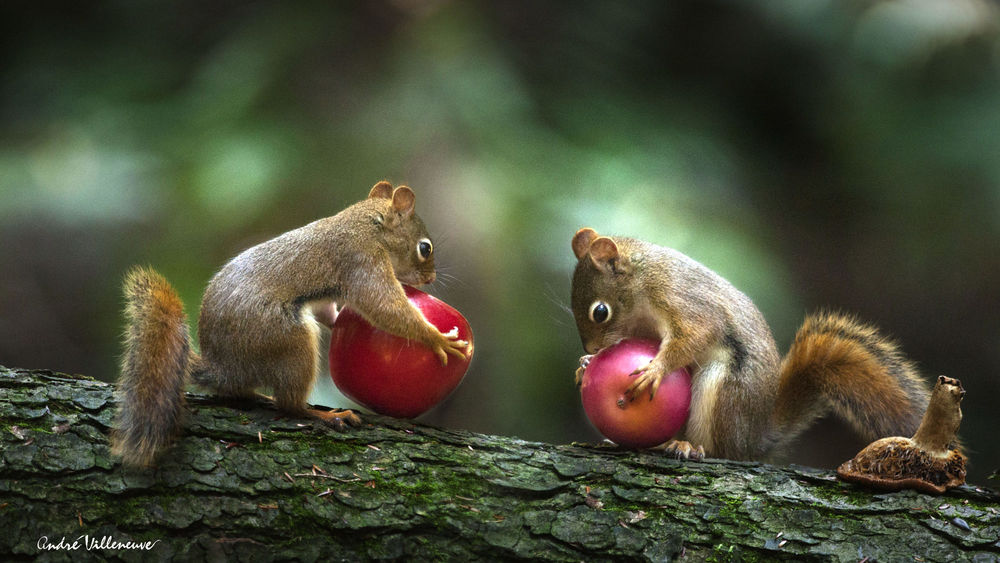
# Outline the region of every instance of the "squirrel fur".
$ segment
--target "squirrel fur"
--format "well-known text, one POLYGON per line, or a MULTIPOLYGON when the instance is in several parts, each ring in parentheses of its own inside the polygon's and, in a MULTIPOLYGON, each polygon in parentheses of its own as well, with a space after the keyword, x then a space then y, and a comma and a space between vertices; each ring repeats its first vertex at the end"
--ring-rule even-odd
POLYGON ((174 288, 151 268, 135 267, 127 274, 124 284, 127 323, 119 388, 119 408, 112 432, 112 452, 130 466, 150 466, 178 432, 181 425, 184 389, 189 379, 223 397, 252 398, 260 388, 271 391, 277 409, 293 416, 310 415, 339 429, 360 423, 356 413, 344 410, 324 411, 308 408, 307 398, 319 369, 319 324, 332 325, 338 309, 348 305, 377 328, 428 345, 445 364, 449 355, 466 356, 467 342, 442 334, 407 300, 402 284, 422 285, 435 279, 433 247, 425 226, 414 211, 414 193, 409 187, 377 182, 367 198, 330 217, 321 219, 245 250, 213 276, 204 294, 199 315, 199 354, 192 350, 183 306, 174 288))
MULTIPOLYGON (((846 315, 824 312, 809 316, 798 331, 787 355, 782 360, 764 317, 749 298, 716 273, 682 253, 633 238, 601 236, 588 227, 576 233, 571 244, 578 261, 573 276, 571 306, 586 353, 591 355, 626 338, 647 338, 661 342, 658 352, 648 365, 635 371, 636 379, 626 393, 633 401, 654 394, 663 376, 686 366, 692 372, 692 396, 688 423, 665 449, 680 458, 708 456, 745 460, 767 459, 782 451, 817 418, 832 410, 869 440, 891 435, 912 435, 919 425, 930 395, 926 383, 900 349, 875 328, 846 315)), ((577 370, 578 383, 584 367, 577 370)))

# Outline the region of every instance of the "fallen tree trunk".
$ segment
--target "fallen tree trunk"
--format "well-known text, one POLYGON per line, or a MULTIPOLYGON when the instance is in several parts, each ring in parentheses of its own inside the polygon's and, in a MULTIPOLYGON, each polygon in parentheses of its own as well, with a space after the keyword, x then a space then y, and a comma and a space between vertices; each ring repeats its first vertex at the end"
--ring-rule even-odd
POLYGON ((941 497, 911 492, 876 494, 836 480, 830 471, 713 460, 700 463, 677 462, 655 454, 624 452, 609 448, 554 445, 434 428, 382 417, 366 416, 364 426, 339 434, 304 420, 279 419, 265 403, 236 410, 207 396, 191 395, 183 437, 154 470, 126 471, 110 457, 106 436, 114 409, 113 386, 86 378, 49 372, 0 368, 0 527, 0 553, 10 558, 62 560, 106 559, 215 560, 494 560, 517 559, 568 561, 704 559, 905 560, 1000 559, 1000 495, 968 484, 941 497))

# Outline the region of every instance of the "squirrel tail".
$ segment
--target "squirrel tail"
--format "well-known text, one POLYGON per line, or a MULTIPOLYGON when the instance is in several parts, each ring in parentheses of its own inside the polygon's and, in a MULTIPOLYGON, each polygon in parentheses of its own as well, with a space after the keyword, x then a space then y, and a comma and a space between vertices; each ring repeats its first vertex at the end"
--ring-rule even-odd
POLYGON ((822 312, 808 317, 798 331, 791 347, 780 366, 780 379, 773 427, 786 443, 802 432, 817 418, 832 409, 866 439, 873 440, 889 436, 912 436, 918 427, 929 401, 929 390, 913 363, 904 357, 896 344, 884 336, 874 327, 842 314, 822 312))
POLYGON ((124 464, 130 466, 150 466, 161 450, 172 441, 180 426, 184 403, 184 390, 195 355, 191 351, 188 325, 181 300, 171 285, 159 274, 150 268, 134 267, 126 276, 124 283, 127 325, 124 337, 124 354, 118 386, 119 407, 111 435, 111 450, 113 455, 121 457, 124 464))

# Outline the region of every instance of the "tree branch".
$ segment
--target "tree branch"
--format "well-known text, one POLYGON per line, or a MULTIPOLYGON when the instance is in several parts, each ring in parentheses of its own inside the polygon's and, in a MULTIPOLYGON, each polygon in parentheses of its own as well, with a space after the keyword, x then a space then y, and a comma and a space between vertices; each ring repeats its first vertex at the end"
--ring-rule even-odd
POLYGON ((878 495, 836 480, 830 471, 715 460, 698 463, 677 462, 653 453, 624 452, 609 448, 553 445, 430 427, 366 414, 364 426, 339 434, 305 420, 279 419, 267 404, 244 405, 239 411, 204 395, 191 395, 184 435, 153 470, 127 471, 110 458, 106 435, 115 409, 111 385, 81 377, 0 367, 0 527, 0 553, 23 559, 77 560, 106 558, 336 560, 400 559, 431 560, 520 559, 570 561, 742 558, 814 560, 944 560, 975 557, 1000 558, 1000 494, 969 485, 937 497, 911 491, 878 495))

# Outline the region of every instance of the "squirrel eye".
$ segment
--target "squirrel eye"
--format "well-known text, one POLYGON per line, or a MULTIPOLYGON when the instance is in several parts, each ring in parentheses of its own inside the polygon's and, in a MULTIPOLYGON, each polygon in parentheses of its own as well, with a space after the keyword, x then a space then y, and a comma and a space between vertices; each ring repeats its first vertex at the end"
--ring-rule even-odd
POLYGON ((596 301, 591 304, 589 311, 589 318, 596 323, 600 324, 609 320, 612 314, 611 307, 606 303, 602 301, 596 301))
POLYGON ((384 224, 384 215, 381 213, 376 213, 373 217, 372 215, 372 220, 375 225, 380 225, 384 224))
POLYGON ((424 238, 417 242, 417 252, 419 260, 423 261, 427 260, 430 256, 433 250, 433 245, 429 239, 424 238))

